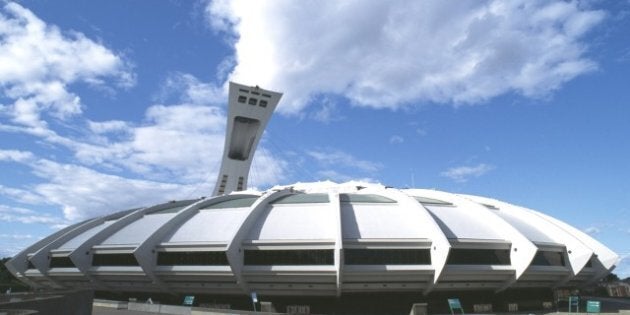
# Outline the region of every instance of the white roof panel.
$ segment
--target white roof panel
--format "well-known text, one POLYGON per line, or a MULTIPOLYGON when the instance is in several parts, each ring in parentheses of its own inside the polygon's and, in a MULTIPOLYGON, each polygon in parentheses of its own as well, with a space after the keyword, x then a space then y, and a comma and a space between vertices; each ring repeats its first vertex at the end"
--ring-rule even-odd
POLYGON ((269 206, 251 229, 247 239, 252 240, 310 240, 335 239, 335 232, 337 224, 334 209, 329 203, 322 203, 318 204, 281 204, 269 206))
POLYGON ((558 242, 549 236, 542 230, 538 227, 532 224, 532 221, 528 222, 522 218, 521 218, 505 211, 496 211, 496 214, 509 223, 532 242, 549 243, 558 242))
POLYGON ((168 243, 189 242, 229 242, 234 233, 237 231, 244 219, 249 212, 249 208, 233 208, 229 209, 222 209, 202 210, 191 218, 162 241, 168 243))
POLYGON ((126 226, 112 235, 103 242, 102 245, 112 245, 135 244, 139 244, 147 238, 161 226, 177 214, 175 213, 166 213, 162 214, 154 214, 146 215, 126 226))
POLYGON ((431 237, 422 226, 425 219, 419 212, 421 210, 407 207, 402 207, 397 204, 355 204, 345 203, 341 205, 342 228, 342 234, 344 239, 372 239, 395 238, 425 238, 430 239, 431 237))
POLYGON ((490 239, 499 240, 504 238, 497 233, 493 227, 484 219, 488 214, 482 211, 455 206, 431 206, 425 205, 436 221, 448 239, 490 239))
POLYGON ((69 250, 76 249, 80 245, 96 234, 101 231, 114 222, 115 221, 105 221, 105 222, 92 228, 87 230, 68 241, 59 247, 59 249, 65 250, 69 250))

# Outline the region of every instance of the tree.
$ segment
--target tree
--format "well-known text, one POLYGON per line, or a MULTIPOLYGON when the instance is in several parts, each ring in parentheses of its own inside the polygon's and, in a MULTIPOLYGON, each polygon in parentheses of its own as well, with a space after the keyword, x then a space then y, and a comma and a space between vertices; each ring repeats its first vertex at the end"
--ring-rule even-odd
POLYGON ((615 274, 614 273, 610 273, 600 281, 607 283, 620 281, 619 277, 615 274))
POLYGON ((11 273, 8 270, 5 265, 5 263, 11 258, 3 258, 1 259, 0 260, 0 284, 6 283, 10 283, 14 281, 15 281, 15 279, 11 273))

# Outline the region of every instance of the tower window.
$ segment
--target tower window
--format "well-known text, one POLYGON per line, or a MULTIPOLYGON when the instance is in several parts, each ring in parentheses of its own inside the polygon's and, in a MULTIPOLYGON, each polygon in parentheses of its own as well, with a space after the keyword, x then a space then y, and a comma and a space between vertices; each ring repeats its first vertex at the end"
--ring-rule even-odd
POLYGON ((256 105, 257 103, 257 99, 255 98, 249 98, 248 104, 251 105, 256 105))
POLYGON ((239 95, 238 98, 237 102, 238 101, 240 103, 246 103, 247 97, 245 96, 239 95))

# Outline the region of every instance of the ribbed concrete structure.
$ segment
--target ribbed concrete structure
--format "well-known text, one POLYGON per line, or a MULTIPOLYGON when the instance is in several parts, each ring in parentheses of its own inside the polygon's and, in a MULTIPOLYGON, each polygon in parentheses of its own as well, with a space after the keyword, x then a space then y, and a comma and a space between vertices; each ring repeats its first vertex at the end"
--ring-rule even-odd
POLYGON ((37 287, 89 288, 116 291, 170 292, 244 295, 254 291, 264 295, 339 296, 348 292, 394 292, 401 291, 427 293, 432 291, 522 288, 544 288, 578 286, 604 277, 619 259, 616 254, 586 234, 558 220, 538 212, 488 198, 421 189, 397 189, 369 183, 351 182, 341 184, 322 182, 275 187, 262 193, 247 191, 205 199, 172 202, 150 207, 125 211, 75 224, 43 239, 14 257, 7 265, 17 277, 37 287))
POLYGON ((26 248, 7 263, 8 269, 21 280, 34 287, 88 289, 118 292, 123 291, 246 295, 252 292, 272 296, 341 296, 345 293, 396 292, 423 293, 452 290, 492 290, 498 293, 507 289, 574 287, 598 280, 613 269, 620 257, 589 236, 567 224, 538 212, 489 198, 421 189, 398 189, 370 183, 352 182, 339 184, 330 182, 306 183, 275 187, 264 192, 246 191, 249 169, 257 144, 281 94, 276 92, 230 83, 228 120, 224 155, 215 190, 211 198, 179 201, 124 211, 78 223, 63 229, 26 248))

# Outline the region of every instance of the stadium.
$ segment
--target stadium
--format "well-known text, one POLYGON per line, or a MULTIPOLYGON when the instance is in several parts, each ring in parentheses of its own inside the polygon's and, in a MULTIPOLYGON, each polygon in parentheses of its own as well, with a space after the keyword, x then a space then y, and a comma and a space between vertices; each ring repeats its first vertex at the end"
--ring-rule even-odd
POLYGON ((613 269, 619 258, 614 252, 576 228, 540 212, 490 198, 425 189, 403 189, 362 182, 318 182, 276 186, 264 191, 247 190, 247 177, 257 144, 280 98, 281 93, 230 83, 229 112, 223 160, 213 197, 171 202, 118 212, 71 225, 37 242, 24 250, 7 263, 7 268, 19 279, 34 288, 98 290, 105 292, 134 292, 145 294, 194 294, 212 296, 214 300, 247 299, 253 291, 268 300, 317 299, 321 300, 373 296, 398 296, 418 300, 437 295, 500 294, 524 292, 548 292, 555 288, 576 288, 599 280, 613 269))

